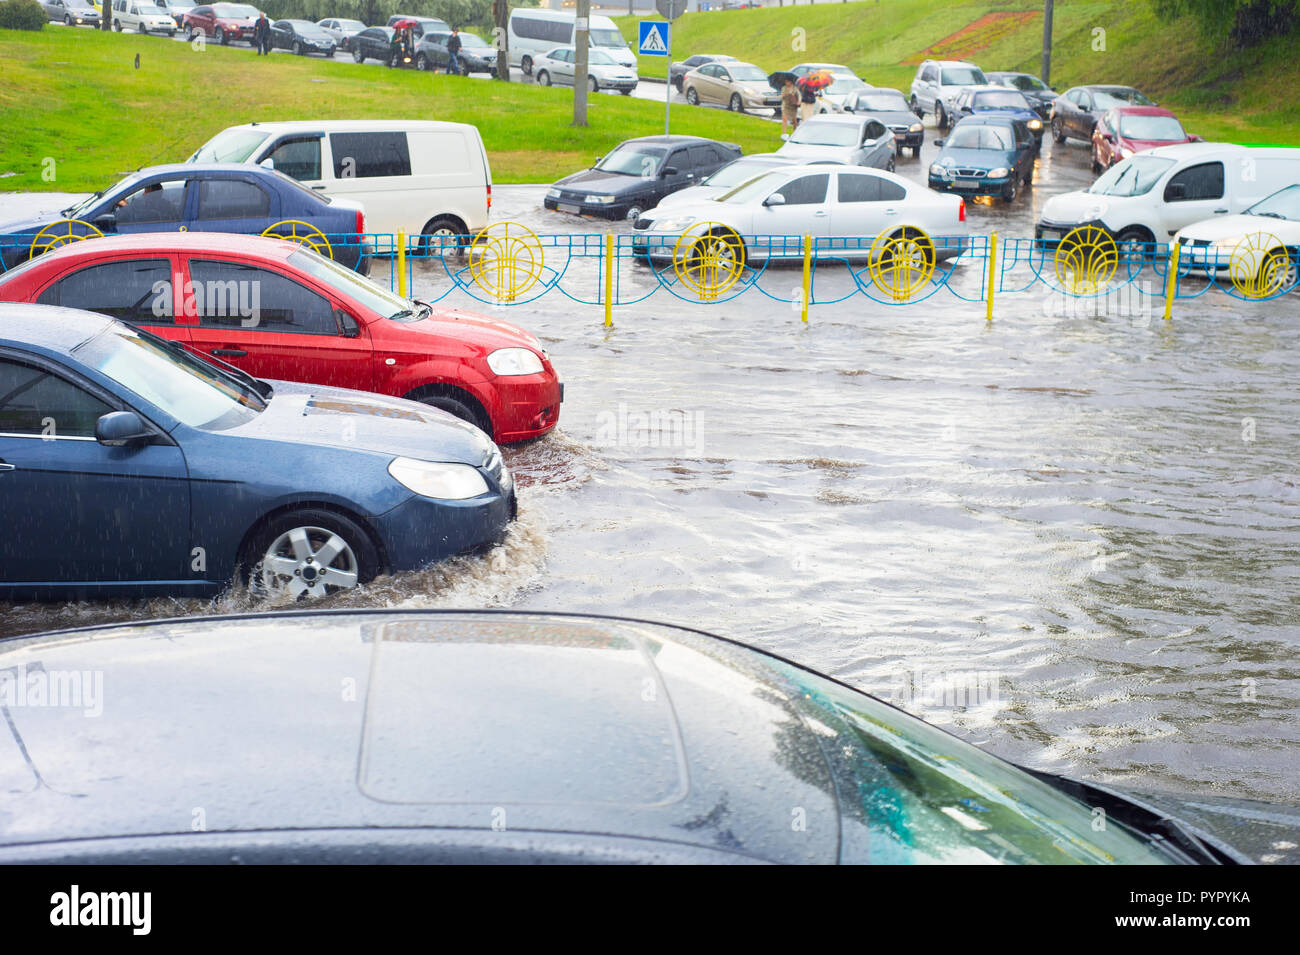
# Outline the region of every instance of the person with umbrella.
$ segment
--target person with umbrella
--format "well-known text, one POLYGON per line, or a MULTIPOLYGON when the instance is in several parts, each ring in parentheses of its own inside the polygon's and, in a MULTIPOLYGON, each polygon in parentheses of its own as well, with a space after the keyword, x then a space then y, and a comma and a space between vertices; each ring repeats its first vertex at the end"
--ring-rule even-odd
POLYGON ((818 70, 809 73, 799 80, 799 85, 801 89, 801 120, 807 120, 815 114, 817 101, 816 92, 833 83, 835 77, 827 70, 818 70))
POLYGON ((800 104, 801 95, 796 85, 796 78, 794 74, 786 71, 777 71, 769 76, 769 83, 774 89, 778 89, 781 95, 782 134, 792 131, 798 126, 798 112, 800 104))
POLYGON ((412 27, 414 26, 414 21, 407 19, 394 22, 394 32, 392 40, 389 67, 398 67, 411 61, 414 55, 414 44, 412 27))

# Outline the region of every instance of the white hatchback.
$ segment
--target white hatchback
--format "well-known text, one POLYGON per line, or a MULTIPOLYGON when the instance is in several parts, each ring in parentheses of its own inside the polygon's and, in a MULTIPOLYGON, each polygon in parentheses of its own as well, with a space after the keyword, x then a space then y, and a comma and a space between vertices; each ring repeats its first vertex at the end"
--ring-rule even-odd
POLYGON ((178 28, 176 21, 167 10, 147 0, 112 0, 112 24, 114 29, 120 32, 156 33, 174 36, 178 28))

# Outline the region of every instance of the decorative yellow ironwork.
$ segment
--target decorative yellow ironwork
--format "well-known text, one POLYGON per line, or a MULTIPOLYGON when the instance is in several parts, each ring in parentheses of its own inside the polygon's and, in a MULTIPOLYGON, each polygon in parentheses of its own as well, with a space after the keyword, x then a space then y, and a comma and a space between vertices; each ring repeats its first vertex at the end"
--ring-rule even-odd
POLYGON ((1294 281, 1291 274, 1291 258, 1279 238, 1269 233, 1257 232, 1245 236, 1235 245, 1229 259, 1229 276, 1235 288, 1246 298, 1262 299, 1271 297, 1284 289, 1294 281))
POLYGON ((1075 295, 1094 295, 1106 287, 1117 270, 1119 259, 1119 250, 1113 238, 1105 230, 1095 226, 1081 226, 1072 230, 1061 239, 1054 258, 1054 268, 1057 279, 1066 291, 1075 295))
POLYGON ((699 295, 702 300, 714 300, 734 286, 745 270, 746 254, 744 242, 738 234, 728 226, 715 222, 700 222, 685 230, 675 244, 673 255, 674 269, 680 281, 699 295))
POLYGON ((298 220, 282 220, 266 228, 260 235, 268 237, 277 237, 302 244, 329 258, 333 258, 332 248, 326 236, 317 228, 309 223, 298 220))
POLYGON ((544 266, 544 254, 541 242, 535 233, 519 222, 506 221, 491 225, 475 236, 469 250, 471 276, 476 284, 499 301, 512 301, 527 292, 542 278, 544 266))
POLYGON ((80 219, 61 219, 46 226, 34 237, 29 249, 29 256, 34 257, 68 243, 94 237, 104 237, 103 232, 92 224, 80 219), (78 225, 89 231, 82 233, 74 230, 78 225))
POLYGON ((875 285, 896 301, 907 301, 929 283, 934 271, 936 258, 933 242, 925 232, 915 227, 906 227, 894 233, 883 232, 873 241, 870 251, 869 273, 875 285))

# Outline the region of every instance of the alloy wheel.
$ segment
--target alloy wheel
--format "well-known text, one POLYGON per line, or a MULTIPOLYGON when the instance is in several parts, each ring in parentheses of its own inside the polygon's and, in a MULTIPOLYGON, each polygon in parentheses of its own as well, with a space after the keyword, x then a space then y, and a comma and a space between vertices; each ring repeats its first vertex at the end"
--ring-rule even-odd
POLYGON ((258 580, 268 593, 286 592, 296 598, 325 596, 340 590, 355 588, 359 582, 357 557, 349 543, 336 532, 316 526, 305 526, 291 529, 277 536, 263 555, 258 571, 258 580))

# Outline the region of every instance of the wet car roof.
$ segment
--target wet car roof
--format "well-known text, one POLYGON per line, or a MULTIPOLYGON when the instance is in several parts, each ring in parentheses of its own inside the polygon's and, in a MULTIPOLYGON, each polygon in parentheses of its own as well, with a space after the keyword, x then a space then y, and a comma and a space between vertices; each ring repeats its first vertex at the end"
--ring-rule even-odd
POLYGON ((85 311, 24 303, 0 303, 0 344, 34 345, 65 353, 115 323, 114 319, 85 311))

